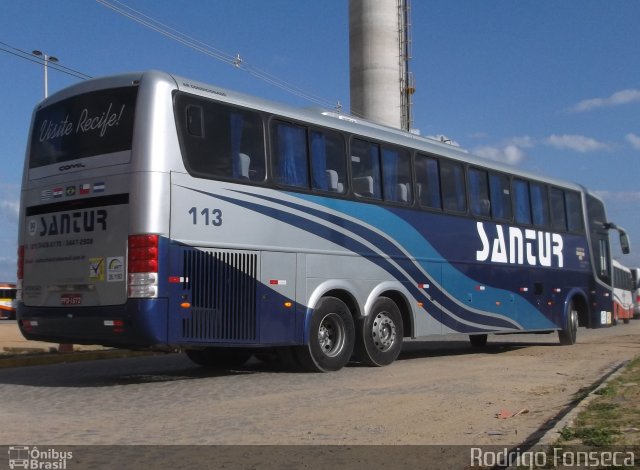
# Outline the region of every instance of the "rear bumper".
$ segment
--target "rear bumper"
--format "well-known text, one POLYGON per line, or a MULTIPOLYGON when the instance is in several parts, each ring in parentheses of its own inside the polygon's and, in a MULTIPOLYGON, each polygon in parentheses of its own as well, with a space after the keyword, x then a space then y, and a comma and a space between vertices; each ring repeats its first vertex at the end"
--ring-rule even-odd
POLYGON ((130 299, 124 305, 86 308, 55 308, 29 307, 19 303, 17 311, 18 326, 26 339, 31 340, 61 343, 84 344, 95 344, 112 347, 139 349, 167 349, 167 317, 168 303, 167 299, 130 299))

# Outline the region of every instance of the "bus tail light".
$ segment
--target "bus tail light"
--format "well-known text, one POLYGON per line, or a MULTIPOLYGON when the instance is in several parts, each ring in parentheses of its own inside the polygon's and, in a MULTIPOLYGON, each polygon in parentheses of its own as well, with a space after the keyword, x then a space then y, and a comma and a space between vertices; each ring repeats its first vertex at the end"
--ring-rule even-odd
POLYGON ((128 239, 128 297, 133 298, 156 298, 158 294, 158 275, 159 253, 159 235, 131 235, 128 239))

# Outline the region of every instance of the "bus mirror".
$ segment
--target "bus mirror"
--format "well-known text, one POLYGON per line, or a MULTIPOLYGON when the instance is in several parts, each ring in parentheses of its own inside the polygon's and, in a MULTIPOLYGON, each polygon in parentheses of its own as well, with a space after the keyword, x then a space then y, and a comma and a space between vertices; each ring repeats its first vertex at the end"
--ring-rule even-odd
POLYGON ((630 243, 629 238, 626 232, 622 231, 620 231, 620 242, 621 250, 623 254, 629 254, 630 252, 630 243))

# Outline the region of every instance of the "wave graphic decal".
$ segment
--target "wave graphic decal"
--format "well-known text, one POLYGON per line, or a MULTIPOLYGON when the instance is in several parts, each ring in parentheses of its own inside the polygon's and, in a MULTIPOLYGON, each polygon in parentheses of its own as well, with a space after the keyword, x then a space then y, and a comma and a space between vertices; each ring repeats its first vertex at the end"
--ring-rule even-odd
POLYGON ((441 322, 452 330, 464 333, 483 331, 504 331, 523 330, 522 326, 511 318, 490 312, 470 308, 451 296, 414 261, 410 254, 403 250, 400 244, 390 239, 383 233, 350 216, 328 212, 329 208, 320 204, 321 209, 291 201, 235 190, 233 192, 274 204, 277 207, 234 197, 230 197, 185 187, 190 190, 237 205, 304 230, 362 256, 383 269, 404 284, 414 298, 439 309, 443 314, 441 322), (431 287, 428 294, 417 285, 424 282, 427 278, 431 287), (297 210, 300 214, 292 213, 297 210))

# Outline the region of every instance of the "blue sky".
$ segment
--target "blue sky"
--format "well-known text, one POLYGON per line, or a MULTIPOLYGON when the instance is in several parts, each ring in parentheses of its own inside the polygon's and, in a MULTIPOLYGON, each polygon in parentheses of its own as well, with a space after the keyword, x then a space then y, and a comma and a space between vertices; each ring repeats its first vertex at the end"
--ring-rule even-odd
MULTIPOLYGON (((625 265, 640 266, 640 27, 640 3, 636 0, 412 0, 412 68, 418 89, 414 97, 414 125, 425 136, 446 135, 472 152, 534 172, 583 184, 602 195, 608 207, 609 218, 629 230, 635 253, 622 257, 614 240, 615 253, 625 265)), ((238 53, 244 62, 304 90, 328 104, 339 102, 349 111, 348 0, 200 0, 165 2, 150 0, 108 0, 119 6, 125 5, 230 56, 238 53)), ((61 64, 91 76, 149 69, 160 69, 246 93, 307 107, 317 104, 273 86, 240 69, 189 48, 119 14, 93 0, 0 0, 0 37, 0 48, 13 52, 38 49, 59 58, 61 64)), ((16 232, 22 164, 31 112, 43 95, 43 66, 0 50, 0 115, 2 171, 0 175, 0 281, 15 279, 16 232)), ((77 82, 78 78, 49 70, 49 93, 77 82)))

